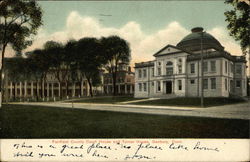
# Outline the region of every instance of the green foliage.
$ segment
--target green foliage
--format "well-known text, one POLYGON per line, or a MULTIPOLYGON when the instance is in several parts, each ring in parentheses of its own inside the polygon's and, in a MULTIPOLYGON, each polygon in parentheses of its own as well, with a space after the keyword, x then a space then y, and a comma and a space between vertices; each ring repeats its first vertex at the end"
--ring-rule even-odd
POLYGON ((28 71, 27 64, 27 60, 25 58, 21 57, 14 57, 10 58, 6 58, 5 61, 5 67, 6 65, 5 72, 7 76, 8 74, 8 79, 12 81, 13 82, 19 82, 24 80, 28 77, 27 73, 28 71))
POLYGON ((105 62, 105 66, 106 70, 112 74, 113 84, 114 89, 113 94, 114 95, 116 95, 117 87, 116 89, 116 85, 118 66, 121 62, 122 63, 128 64, 131 58, 130 51, 131 53, 129 45, 127 41, 117 36, 111 36, 109 37, 103 37, 101 40, 102 47, 103 49, 103 53, 102 57, 104 62, 105 62))
MULTIPOLYGON (((37 29, 42 25, 42 12, 36 1, 32 0, 25 0, 27 1, 19 0, 2 0, 1 4, 0 5, 0 44, 2 44, 2 46, 7 46, 5 45, 10 44, 14 50, 19 51, 20 51, 25 48, 32 43, 31 36, 36 34, 37 33, 37 29)), ((4 48, 1 49, 4 50, 4 48)))
POLYGON ((228 26, 227 27, 230 33, 230 35, 234 37, 236 41, 239 41, 243 52, 245 55, 249 49, 250 43, 249 39, 250 37, 250 28, 249 23, 250 25, 250 20, 249 16, 250 10, 249 4, 246 4, 248 3, 237 0, 226 0, 225 3, 228 4, 232 5, 233 9, 224 13, 226 17, 226 21, 228 22, 228 26))

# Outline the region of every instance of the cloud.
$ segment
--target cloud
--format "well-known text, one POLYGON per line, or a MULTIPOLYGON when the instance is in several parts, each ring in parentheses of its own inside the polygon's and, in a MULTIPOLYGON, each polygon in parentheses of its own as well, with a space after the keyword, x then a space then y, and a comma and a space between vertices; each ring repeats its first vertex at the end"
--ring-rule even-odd
MULTIPOLYGON (((117 35, 125 39, 129 42, 131 49, 132 60, 131 65, 133 66, 135 62, 147 61, 154 59, 153 54, 168 44, 176 45, 183 37, 190 33, 190 29, 185 29, 182 25, 175 21, 171 22, 161 29, 154 33, 148 34, 144 33, 141 28, 140 24, 134 21, 127 22, 125 25, 119 28, 106 27, 101 24, 98 19, 92 17, 86 16, 81 16, 77 11, 72 11, 68 16, 66 22, 65 28, 63 30, 50 34, 48 34, 44 28, 40 29, 36 37, 32 46, 25 50, 28 51, 37 48, 41 48, 46 41, 51 40, 58 41, 64 43, 70 39, 75 39, 77 40, 83 37, 95 37, 99 38, 103 36, 117 35)), ((216 27, 207 31, 207 32, 213 35, 217 39, 219 40, 226 50, 233 54, 241 55, 240 46, 228 35, 226 30, 220 27, 216 27)))
POLYGON ((209 33, 215 37, 222 45, 223 46, 226 48, 224 49, 234 55, 242 55, 242 52, 240 47, 235 41, 232 37, 229 36, 228 32, 223 29, 222 27, 216 27, 210 30, 208 30, 208 34, 209 33))

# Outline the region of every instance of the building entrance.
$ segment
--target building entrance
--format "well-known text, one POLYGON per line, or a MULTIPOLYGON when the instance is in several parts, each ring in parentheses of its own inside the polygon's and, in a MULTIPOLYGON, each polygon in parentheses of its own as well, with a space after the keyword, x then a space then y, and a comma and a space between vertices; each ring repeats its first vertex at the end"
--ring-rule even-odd
POLYGON ((172 81, 166 81, 166 94, 171 94, 172 92, 172 81))

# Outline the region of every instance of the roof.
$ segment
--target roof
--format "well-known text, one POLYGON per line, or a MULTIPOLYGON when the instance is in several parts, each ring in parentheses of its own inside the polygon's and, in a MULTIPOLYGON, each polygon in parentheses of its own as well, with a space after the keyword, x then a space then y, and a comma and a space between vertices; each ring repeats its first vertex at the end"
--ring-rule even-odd
MULTIPOLYGON (((228 53, 229 52, 223 51, 212 51, 214 52, 205 53, 203 54, 203 58, 205 59, 214 58, 218 58, 223 57, 231 61, 236 62, 246 62, 246 58, 243 56, 233 56, 228 53)), ((194 55, 190 55, 187 57, 187 61, 201 60, 199 59, 201 59, 201 55, 200 54, 196 54, 194 55)))
POLYGON ((204 49, 213 48, 220 51, 223 50, 224 50, 224 48, 217 39, 212 36, 212 35, 208 33, 203 31, 203 28, 199 27, 196 27, 191 30, 192 32, 183 38, 177 45, 177 47, 185 49, 188 51, 191 51, 200 50, 201 46, 201 41, 202 39, 204 49))
POLYGON ((149 61, 147 62, 135 63, 135 67, 133 68, 138 68, 147 67, 154 66, 154 61, 149 61))
POLYGON ((189 54, 192 54, 190 52, 186 51, 187 50, 171 45, 169 44, 167 45, 153 55, 154 56, 156 57, 157 56, 163 51, 168 48, 170 48, 168 47, 174 48, 178 50, 180 51, 169 53, 163 54, 160 56, 165 55, 166 55, 178 53, 185 52, 189 54))

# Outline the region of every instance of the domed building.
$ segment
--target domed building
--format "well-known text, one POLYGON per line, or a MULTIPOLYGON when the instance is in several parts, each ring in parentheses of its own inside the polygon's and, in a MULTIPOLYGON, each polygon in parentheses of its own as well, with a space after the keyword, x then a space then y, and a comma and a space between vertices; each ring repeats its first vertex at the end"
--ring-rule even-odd
POLYGON ((208 33, 203 31, 203 27, 196 27, 191 30, 191 33, 184 37, 176 46, 172 45, 168 45, 163 48, 154 54, 155 60, 146 62, 136 63, 135 66, 135 97, 138 98, 159 97, 164 98, 184 96, 182 97, 199 97, 201 94, 201 77, 202 73, 201 69, 203 69, 203 91, 205 97, 215 97, 246 96, 246 86, 247 82, 246 77, 246 58, 242 56, 234 56, 224 50, 224 48, 221 44, 215 37, 208 33), (203 68, 201 68, 201 60, 203 60, 203 68))

